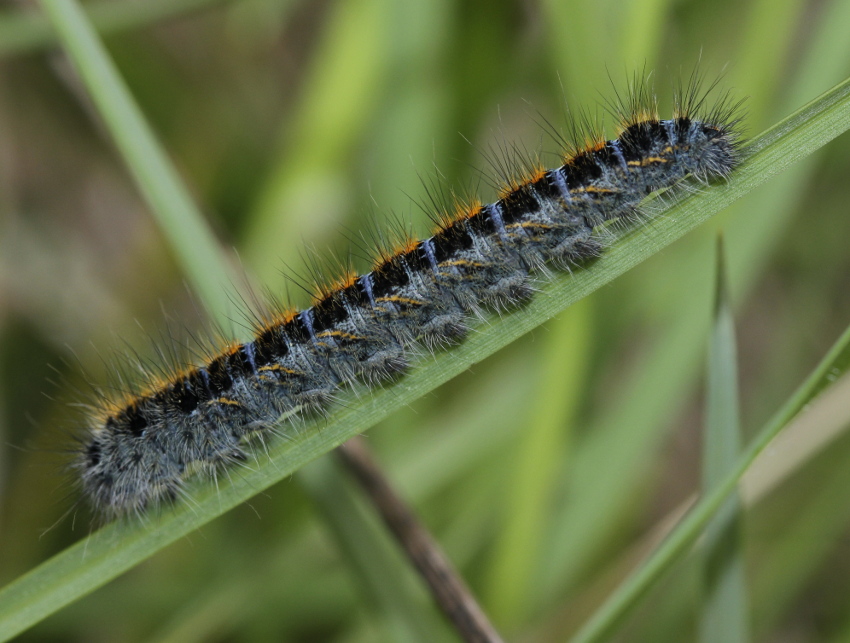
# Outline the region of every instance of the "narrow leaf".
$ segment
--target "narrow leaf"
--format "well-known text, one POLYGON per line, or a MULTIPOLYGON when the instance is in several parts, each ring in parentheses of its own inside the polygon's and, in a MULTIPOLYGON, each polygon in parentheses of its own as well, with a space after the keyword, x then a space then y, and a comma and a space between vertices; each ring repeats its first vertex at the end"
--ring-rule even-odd
MULTIPOLYGON (((717 237, 717 267, 714 314, 709 343, 706 396, 706 418, 703 435, 702 478, 703 493, 709 493, 734 469, 740 455, 741 447, 736 343, 733 317, 729 297, 722 237, 717 237)), ((741 502, 736 488, 707 527, 703 547, 703 596, 700 632, 702 643, 721 641, 731 643, 745 643, 748 639, 748 620, 747 597, 741 536, 741 502)))
POLYGON ((183 271, 199 291, 210 315, 224 328, 229 327, 227 311, 232 307, 229 292, 234 280, 218 244, 200 212, 182 183, 176 170, 155 136, 82 9, 74 0, 42 0, 41 5, 58 33, 61 42, 84 84, 94 104, 159 225, 171 242, 177 259, 183 271))
POLYGON ((658 579, 686 554, 709 522, 723 505, 727 497, 736 489, 739 480, 755 459, 791 420, 813 399, 850 367, 850 327, 848 327, 813 372, 764 427, 758 433, 733 470, 699 502, 647 561, 617 589, 573 638, 573 643, 586 643, 602 641, 615 630, 638 603, 650 590, 658 579))

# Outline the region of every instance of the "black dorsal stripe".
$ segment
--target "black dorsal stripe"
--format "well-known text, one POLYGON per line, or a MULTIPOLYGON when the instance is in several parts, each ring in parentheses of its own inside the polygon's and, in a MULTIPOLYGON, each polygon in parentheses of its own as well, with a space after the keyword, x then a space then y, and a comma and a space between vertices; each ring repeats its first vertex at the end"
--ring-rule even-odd
POLYGON ((254 345, 255 361, 258 368, 271 364, 275 361, 283 358, 288 354, 289 349, 282 335, 281 326, 273 326, 266 329, 254 339, 254 345))
POLYGON ((229 371, 231 378, 238 377, 244 377, 249 375, 254 372, 253 366, 250 361, 249 357, 243 350, 244 347, 240 346, 238 349, 229 354, 226 358, 225 364, 229 371))
POLYGON ((563 195, 566 191, 566 183, 563 179, 558 170, 553 170, 546 173, 532 184, 531 187, 538 200, 543 200, 549 202, 556 202, 565 200, 563 195), (562 186, 557 184, 557 177, 561 177, 562 186))
POLYGON ((200 397, 199 393, 205 389, 198 370, 193 370, 183 378, 177 381, 172 388, 171 393, 172 399, 175 405, 184 413, 192 413, 200 404, 200 397))
POLYGON ((619 163, 617 158, 609 144, 607 141, 605 145, 593 151, 592 155, 595 163, 602 168, 612 168, 619 167, 619 163))
POLYGON ((124 426, 127 432, 134 437, 141 437, 143 432, 149 425, 147 419, 140 409, 139 405, 134 404, 124 409, 121 415, 121 426, 124 426))
POLYGON ((403 287, 409 283, 409 277, 407 271, 404 267, 404 260, 401 255, 397 255, 388 261, 382 264, 373 271, 372 276, 373 295, 377 298, 384 297, 390 295, 397 288, 403 287))
POLYGON ((466 227, 466 219, 453 222, 450 226, 445 227, 432 237, 432 241, 435 257, 439 264, 454 257, 458 252, 470 249, 473 245, 473 239, 466 227))
POLYGON ((651 148, 655 139, 660 135, 666 136, 664 129, 660 122, 651 123, 646 122, 629 125, 622 133, 619 139, 620 148, 627 161, 639 160, 645 157, 647 150, 651 148))
POLYGON ((100 443, 96 441, 92 441, 84 450, 87 465, 90 467, 94 467, 100 464, 102 452, 100 443))
POLYGON ((209 385, 211 397, 218 397, 232 388, 233 382, 230 374, 227 355, 221 355, 212 361, 209 365, 206 370, 209 377, 209 385))
POLYGON ((284 333, 291 343, 305 343, 311 339, 310 333, 305 325, 301 313, 293 317, 289 322, 284 325, 284 333))
POLYGON ((349 316, 349 312, 345 305, 344 294, 340 291, 336 291, 314 305, 312 309, 313 331, 317 333, 330 329, 347 320, 349 316))
POLYGON ((592 152, 583 152, 569 159, 565 165, 564 169, 570 177, 570 184, 573 189, 580 187, 585 186, 591 182, 599 179, 602 175, 602 171, 598 164, 592 152))
POLYGON ((361 277, 340 291, 339 294, 342 300, 343 304, 347 306, 362 307, 369 305, 370 303, 368 296, 363 290, 360 283, 361 277))
POLYGON ((401 255, 404 264, 408 271, 419 272, 431 269, 426 255, 421 251, 421 242, 401 255))
POLYGON ((520 221, 527 213, 539 210, 540 206, 539 201, 535 194, 530 184, 524 184, 517 189, 506 195, 498 202, 501 207, 504 223, 508 224, 520 221))

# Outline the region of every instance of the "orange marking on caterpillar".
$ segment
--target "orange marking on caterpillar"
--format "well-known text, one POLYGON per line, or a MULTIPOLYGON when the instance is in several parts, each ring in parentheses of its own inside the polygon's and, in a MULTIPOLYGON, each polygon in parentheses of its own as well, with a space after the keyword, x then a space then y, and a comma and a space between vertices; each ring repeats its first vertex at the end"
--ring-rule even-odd
POLYGON ((378 250, 377 256, 373 259, 372 266, 373 270, 379 270, 384 266, 399 256, 408 254, 416 249, 420 242, 420 240, 404 232, 403 237, 399 242, 394 244, 389 250, 383 248, 378 250))
POLYGON ((450 228, 458 222, 472 218, 479 214, 483 206, 480 200, 474 199, 468 203, 464 203, 459 200, 455 200, 455 208, 452 214, 442 213, 438 214, 438 225, 432 230, 433 234, 438 234, 450 228))
POLYGON ((598 151, 604 148, 607 141, 601 134, 594 134, 590 137, 588 137, 580 148, 571 150, 566 154, 562 158, 564 165, 568 165, 574 162, 581 157, 598 151))
POLYGON ((659 116, 657 110, 653 108, 654 109, 642 109, 637 111, 621 121, 617 130, 617 136, 619 137, 625 130, 634 125, 643 123, 654 124, 659 123, 659 116))
POLYGON ((210 403, 216 403, 231 406, 241 407, 242 404, 235 400, 229 398, 221 397, 211 401, 210 403))
POLYGON ((96 415, 99 418, 104 420, 109 417, 113 417, 125 411, 134 412, 138 410, 141 402, 180 384, 190 378, 198 369, 193 366, 188 367, 173 368, 170 373, 151 375, 144 388, 136 393, 126 392, 121 393, 112 399, 102 402, 101 407, 96 415))
POLYGON ((364 337, 340 331, 332 330, 328 330, 322 332, 317 335, 317 337, 331 337, 345 339, 351 341, 356 341, 365 339, 364 337))
POLYGON ((621 190, 613 189, 596 186, 592 186, 592 185, 579 188, 575 188, 570 190, 571 194, 587 193, 606 194, 616 194, 621 192, 621 190))
POLYGON ((461 266, 466 267, 480 268, 483 264, 479 262, 475 262, 467 260, 462 260, 454 260, 442 262, 439 266, 457 267, 461 266))
POLYGON ((535 183, 545 176, 547 169, 537 162, 530 170, 524 172, 519 177, 510 180, 508 184, 499 189, 498 194, 500 199, 506 198, 515 192, 521 189, 527 185, 535 183))
POLYGON ((262 324, 256 331, 255 337, 259 337, 268 331, 287 324, 291 322, 299 313, 299 311, 292 307, 288 307, 275 313, 270 317, 262 320, 262 324))
POLYGON ((295 370, 284 367, 280 365, 274 364, 261 367, 257 370, 261 372, 266 371, 271 371, 283 373, 288 374, 301 374, 300 371, 295 370))
POLYGON ((509 227, 534 228, 541 229, 545 230, 552 229, 554 227, 545 223, 541 222, 527 221, 529 222, 524 222, 513 224, 509 227))
POLYGON ((346 289, 353 285, 358 278, 358 274, 354 270, 346 269, 340 277, 328 283, 322 283, 316 284, 314 293, 312 297, 312 301, 314 305, 318 304, 330 298, 336 293, 346 289))
POLYGON ((392 296, 388 297, 381 297, 376 300, 378 302, 401 303, 411 305, 421 305, 425 302, 408 298, 396 296, 392 296))
POLYGON ((670 161, 662 157, 648 157, 647 158, 628 162, 628 166, 632 166, 645 167, 649 165, 656 164, 662 164, 667 163, 670 161))

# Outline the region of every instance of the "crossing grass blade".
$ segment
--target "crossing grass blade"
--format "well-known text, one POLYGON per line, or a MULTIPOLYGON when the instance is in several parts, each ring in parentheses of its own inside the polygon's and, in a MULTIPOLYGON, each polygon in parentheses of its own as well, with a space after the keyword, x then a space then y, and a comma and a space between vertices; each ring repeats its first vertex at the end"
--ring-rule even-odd
POLYGON ((642 566, 620 586, 586 623, 572 639, 573 643, 591 643, 603 641, 621 624, 631 611, 669 569, 686 555, 711 520, 723 506, 729 496, 737 487, 739 480, 756 458, 780 432, 803 408, 850 368, 850 327, 848 327, 811 374, 757 434, 731 471, 701 500, 642 566))
MULTIPOLYGON (((728 289, 722 237, 718 237, 715 305, 709 344, 706 384, 706 412, 703 430, 702 493, 709 493, 734 469, 740 454, 742 441, 739 415, 738 366, 734 323, 728 289)), ((731 643, 746 643, 749 637, 747 623, 749 616, 741 528, 741 503, 737 489, 729 497, 706 528, 702 554, 703 588, 700 625, 700 634, 702 642, 724 641, 731 643)))

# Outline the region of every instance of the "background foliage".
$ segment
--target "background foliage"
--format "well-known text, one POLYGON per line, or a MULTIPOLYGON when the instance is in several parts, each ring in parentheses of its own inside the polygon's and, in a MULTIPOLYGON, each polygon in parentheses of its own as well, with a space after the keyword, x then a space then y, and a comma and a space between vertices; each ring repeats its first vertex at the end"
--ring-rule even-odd
MULTIPOLYGON (((303 242, 346 255, 352 243, 344 236, 398 212, 425 231, 424 188, 437 166, 447 186, 481 185, 482 151, 508 143, 557 151, 541 134, 540 115, 562 124, 563 94, 571 105, 593 105, 625 71, 654 68, 662 108, 668 104, 670 84, 697 62, 711 76, 728 63, 724 84, 748 99, 747 130, 753 135, 850 73, 850 1, 731 3, 640 1, 517 3, 363 0, 312 3, 274 0, 171 1, 165 16, 119 1, 90 6, 113 33, 106 41, 128 83, 224 241, 236 248, 246 270, 275 293, 287 289, 279 270, 304 265, 303 242)), ((370 442, 507 635, 530 640, 559 640, 570 634, 655 539, 659 530, 699 486, 700 372, 711 312, 714 232, 724 229, 738 333, 744 432, 756 430, 807 373, 850 319, 847 199, 848 145, 846 136, 756 192, 686 239, 444 387, 369 432, 370 442)), ((12 579, 88 532, 83 515, 40 536, 70 505, 55 452, 67 444, 68 389, 79 383, 80 361, 95 381, 104 381, 103 350, 124 341, 141 352, 149 350, 144 331, 162 326, 162 309, 190 329, 202 323, 160 234, 38 20, 11 10, 0 15, 0 400, 0 584, 12 579)), ((28 632, 30 640, 395 640, 409 633, 380 587, 363 582, 372 560, 338 544, 340 530, 319 491, 332 472, 318 463, 298 481, 284 481, 28 632)), ((792 449, 798 461, 773 458, 744 488, 747 565, 754 636, 767 641, 842 641, 850 639, 846 490, 850 441, 838 431, 825 450, 812 426, 792 449)), ((694 637, 699 574, 688 561, 661 585, 620 636, 625 640, 681 641, 694 637)), ((850 422, 846 391, 816 424, 842 428, 850 422)), ((380 539, 374 525, 365 524, 362 541, 380 539)))

